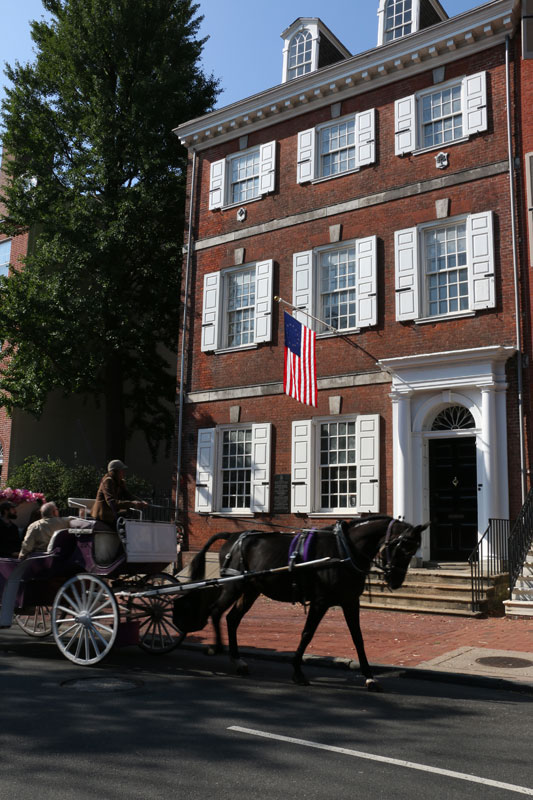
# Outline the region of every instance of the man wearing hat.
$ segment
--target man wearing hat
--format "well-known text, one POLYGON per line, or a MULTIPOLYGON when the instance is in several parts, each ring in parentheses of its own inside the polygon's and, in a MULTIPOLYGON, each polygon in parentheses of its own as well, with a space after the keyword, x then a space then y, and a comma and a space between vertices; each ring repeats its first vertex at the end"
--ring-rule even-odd
POLYGON ((4 558, 17 557, 20 546, 20 538, 18 528, 13 520, 17 519, 16 508, 15 504, 10 501, 5 501, 0 504, 0 557, 4 558))
POLYGON ((133 507, 139 509, 148 507, 148 503, 135 499, 127 489, 124 478, 124 473, 127 467, 120 459, 114 459, 109 462, 106 473, 101 480, 97 493, 95 502, 91 510, 91 516, 105 525, 111 532, 95 532, 95 557, 98 563, 103 564, 110 563, 116 556, 120 545, 120 541, 116 533, 111 533, 116 527, 116 522, 121 513, 133 507))

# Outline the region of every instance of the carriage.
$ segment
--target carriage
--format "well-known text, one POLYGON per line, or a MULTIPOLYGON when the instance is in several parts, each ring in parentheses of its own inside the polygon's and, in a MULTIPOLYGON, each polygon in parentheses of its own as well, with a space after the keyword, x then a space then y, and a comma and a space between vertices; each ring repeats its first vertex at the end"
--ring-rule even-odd
MULTIPOLYGON (((181 643, 187 632, 202 629, 210 616, 216 633, 215 652, 222 650, 219 625, 222 614, 230 609, 227 618, 230 657, 242 674, 248 670, 238 653, 237 626, 260 594, 282 602, 308 602, 309 609, 299 645, 293 659, 293 681, 302 684, 308 683, 301 669, 302 656, 327 608, 341 606, 351 634, 368 690, 380 690, 367 661, 359 621, 359 597, 372 566, 381 570, 389 589, 399 588, 420 542, 424 525, 412 526, 404 521, 378 514, 343 522, 317 530, 226 533, 214 534, 192 560, 190 581, 183 583, 167 568, 176 562, 180 541, 176 523, 142 519, 120 519, 116 529, 123 547, 113 562, 104 566, 96 560, 94 550, 95 531, 74 527, 54 533, 46 553, 31 554, 25 561, 0 557, 0 628, 10 628, 14 620, 30 636, 43 637, 52 634, 61 654, 77 665, 95 665, 108 655, 114 645, 137 645, 153 654, 170 652, 181 643), (220 552, 221 578, 204 579, 205 554, 216 540, 225 540, 220 552)), ((70 498, 68 503, 79 506, 83 517, 93 501, 70 498)))
MULTIPOLYGON (((0 590, 1 596, 0 627, 7 628, 14 623, 30 636, 41 638, 52 635, 61 653, 72 662, 82 665, 93 665, 105 658, 114 646, 137 644, 144 650, 154 654, 169 652, 181 643, 185 635, 172 623, 172 596, 143 593, 159 588, 180 586, 180 582, 167 568, 176 564, 180 545, 180 537, 176 523, 149 518, 121 519, 117 527, 122 546, 112 563, 105 565, 96 562, 94 550, 95 533, 89 528, 68 528, 54 533, 46 553, 33 553, 23 561, 13 558, 0 558, 0 590)), ((82 498, 69 498, 69 506, 78 508, 84 518, 94 501, 82 498)))

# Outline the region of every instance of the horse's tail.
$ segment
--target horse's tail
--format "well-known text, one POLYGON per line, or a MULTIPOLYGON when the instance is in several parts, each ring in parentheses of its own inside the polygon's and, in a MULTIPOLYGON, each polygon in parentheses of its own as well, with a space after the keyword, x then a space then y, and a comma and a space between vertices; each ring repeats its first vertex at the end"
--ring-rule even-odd
POLYGON ((218 533, 210 537, 210 538, 204 546, 195 556, 191 562, 189 572, 191 581, 199 580, 203 580, 205 576, 205 569, 206 553, 214 542, 221 539, 227 540, 235 534, 231 533, 218 533))

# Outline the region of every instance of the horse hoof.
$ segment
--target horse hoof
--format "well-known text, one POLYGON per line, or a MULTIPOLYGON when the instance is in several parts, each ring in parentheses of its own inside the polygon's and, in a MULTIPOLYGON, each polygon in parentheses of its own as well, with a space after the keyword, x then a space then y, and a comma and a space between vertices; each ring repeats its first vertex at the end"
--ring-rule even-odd
POLYGON ((206 655, 210 656, 214 656, 220 653, 219 649, 212 645, 212 646, 207 647, 205 651, 206 655))
POLYGON ((366 687, 368 691, 378 693, 382 693, 384 690, 380 683, 374 679, 366 679, 366 687))
POLYGON ((301 673, 300 674, 296 673, 292 675, 292 679, 293 681, 296 685, 303 686, 309 686, 310 684, 309 680, 301 673))
POLYGON ((235 662, 236 670, 236 674, 240 676, 246 676, 249 674, 249 670, 248 666, 246 662, 240 659, 239 660, 235 662))

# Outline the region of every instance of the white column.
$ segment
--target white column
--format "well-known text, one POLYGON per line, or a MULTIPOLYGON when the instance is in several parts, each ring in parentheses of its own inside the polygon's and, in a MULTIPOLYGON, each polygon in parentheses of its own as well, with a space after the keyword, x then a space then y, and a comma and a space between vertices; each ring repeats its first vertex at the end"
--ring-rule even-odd
MULTIPOLYGON (((481 434, 484 472, 484 476, 478 476, 478 480, 483 484, 481 493, 482 501, 479 505, 479 531, 481 535, 486 531, 490 518, 498 518, 500 509, 500 492, 497 456, 498 444, 496 421, 496 394, 494 386, 481 387, 482 403, 482 430, 481 434)), ((481 558, 488 556, 488 551, 491 547, 491 543, 487 542, 481 558)))
POLYGON ((411 522, 412 516, 412 501, 413 485, 411 447, 411 393, 401 392, 396 391, 391 394, 393 417, 393 428, 392 432, 393 444, 393 491, 394 495, 393 508, 393 513, 396 518, 404 518, 411 522))

